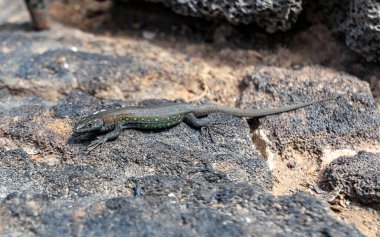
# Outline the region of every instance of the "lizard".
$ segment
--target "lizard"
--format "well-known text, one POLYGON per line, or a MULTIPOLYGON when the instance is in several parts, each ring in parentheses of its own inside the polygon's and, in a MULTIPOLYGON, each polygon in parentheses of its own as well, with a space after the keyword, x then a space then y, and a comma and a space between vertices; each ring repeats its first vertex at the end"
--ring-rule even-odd
MULTIPOLYGON (((207 119, 201 119, 201 117, 205 117, 209 114, 214 113, 223 113, 238 117, 245 117, 250 118, 261 117, 283 113, 326 101, 337 99, 339 97, 330 97, 325 99, 311 101, 297 104, 274 108, 258 109, 244 109, 219 105, 207 104, 201 105, 182 103, 174 103, 151 106, 132 106, 114 109, 98 111, 79 120, 73 127, 73 133, 77 135, 82 134, 105 133, 105 135, 91 142, 87 148, 91 150, 100 145, 102 145, 108 141, 116 139, 120 134, 122 130, 130 128, 135 129, 144 129, 148 130, 170 128, 184 121, 191 126, 195 128, 208 128, 209 132, 211 130, 210 126, 216 123, 207 119)), ((212 134, 210 133, 212 139, 212 134)))

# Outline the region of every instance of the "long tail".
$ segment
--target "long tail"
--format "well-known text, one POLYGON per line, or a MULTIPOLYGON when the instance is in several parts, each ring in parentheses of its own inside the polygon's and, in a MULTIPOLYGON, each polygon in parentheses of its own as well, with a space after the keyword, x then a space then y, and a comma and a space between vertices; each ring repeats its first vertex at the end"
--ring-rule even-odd
POLYGON ((204 116, 210 113, 216 113, 220 112, 233 115, 239 117, 259 117, 277 114, 294 110, 308 106, 326 101, 334 100, 340 97, 338 96, 336 97, 330 97, 325 99, 317 100, 312 101, 298 104, 285 106, 276 108, 260 109, 243 109, 237 108, 218 105, 205 105, 197 108, 193 113, 197 116, 204 116))

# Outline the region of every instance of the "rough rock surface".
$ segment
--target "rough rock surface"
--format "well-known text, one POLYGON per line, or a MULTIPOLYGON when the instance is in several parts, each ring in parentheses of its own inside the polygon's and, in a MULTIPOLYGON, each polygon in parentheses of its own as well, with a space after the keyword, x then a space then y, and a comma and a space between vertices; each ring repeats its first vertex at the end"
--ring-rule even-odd
POLYGON ((277 198, 261 192, 254 187, 246 184, 206 183, 186 180, 179 178, 160 176, 151 176, 141 180, 146 192, 142 197, 124 196, 115 197, 107 200, 99 200, 92 198, 83 198, 80 203, 76 201, 63 203, 46 195, 12 193, 5 198, 0 205, 0 210, 3 214, 0 222, 0 226, 6 230, 2 233, 29 235, 62 236, 83 235, 102 236, 123 236, 127 233, 132 236, 146 236, 150 235, 161 236, 253 236, 276 236, 280 235, 289 236, 302 236, 306 233, 312 233, 316 236, 363 236, 352 228, 344 228, 343 224, 326 215, 324 206, 314 198, 301 194, 277 198))
POLYGON ((259 26, 263 28, 268 32, 272 33, 278 31, 284 31, 289 30, 296 21, 298 16, 302 10, 302 1, 290 0, 248 1, 235 1, 225 0, 221 1, 211 0, 161 0, 147 0, 154 2, 161 2, 172 9, 177 13, 185 15, 209 18, 225 18, 230 22, 236 24, 242 23, 246 24, 254 22, 259 26))
POLYGON ((370 204, 380 204, 380 154, 365 152, 359 152, 358 154, 352 157, 344 156, 333 161, 325 170, 323 183, 327 184, 331 190, 332 189, 339 185, 343 186, 341 191, 351 199, 360 202, 370 204))
MULTIPOLYGON (((243 120, 223 115, 211 116, 218 121, 226 121, 234 126, 220 128, 223 135, 217 134, 217 144, 212 144, 207 136, 183 124, 168 130, 156 132, 148 132, 133 130, 124 131, 118 140, 103 145, 102 150, 88 153, 84 150, 86 142, 70 137, 69 122, 67 118, 74 118, 97 108, 102 103, 83 93, 73 93, 59 101, 56 105, 51 106, 36 98, 1 107, 1 135, 9 147, 18 143, 20 148, 8 149, 2 148, 0 152, 1 201, 0 209, 5 215, 0 222, 1 234, 48 235, 89 235, 101 236, 106 233, 118 236, 127 231, 141 237, 153 232, 160 235, 175 235, 179 231, 186 236, 209 235, 213 236, 250 235, 253 231, 271 236, 284 233, 300 236, 308 232, 345 236, 360 236, 359 232, 342 224, 326 214, 325 204, 311 197, 299 194, 277 198, 265 192, 271 185, 271 175, 263 159, 249 145, 248 126, 243 120), (29 154, 24 151, 29 149, 23 143, 32 145, 29 154)), ((126 105, 121 102, 103 101, 103 107, 108 104, 126 105)), ((146 101, 150 104, 158 102, 146 101)))
POLYGON ((274 116, 270 116, 260 119, 258 130, 263 130, 271 143, 266 145, 281 153, 290 148, 311 154, 321 158, 332 146, 335 150, 344 149, 351 149, 356 150, 363 146, 368 148, 373 144, 379 144, 380 139, 379 129, 380 125, 379 112, 366 83, 360 82, 353 77, 345 74, 326 73, 324 68, 317 67, 307 67, 300 70, 287 70, 270 67, 257 67, 246 74, 243 85, 244 89, 241 103, 242 107, 251 107, 262 108, 271 107, 341 95, 337 100, 325 102, 304 108, 300 111, 274 116), (258 101, 252 104, 254 100, 258 101))
POLYGON ((369 61, 380 62, 380 3, 375 0, 341 0, 325 1, 310 1, 305 8, 309 19, 313 22, 322 22, 328 24, 336 34, 344 36, 347 46, 357 52, 369 61))
POLYGON ((363 56, 369 61, 380 62, 380 2, 376 0, 351 0, 350 9, 348 20, 346 35, 346 43, 349 47, 357 52, 363 56))
MULTIPOLYGON (((252 145, 246 120, 214 113, 211 118, 228 124, 216 125, 216 142, 212 143, 207 135, 183 123, 173 128, 156 132, 133 130, 124 130, 117 140, 105 144, 102 148, 89 153, 84 149, 91 139, 79 139, 72 136, 72 124, 78 118, 101 108, 113 108, 137 103, 126 98, 138 98, 139 92, 154 97, 176 91, 178 84, 187 86, 189 75, 194 75, 198 69, 186 60, 171 59, 172 54, 150 55, 148 51, 156 52, 153 46, 141 40, 137 43, 120 45, 120 40, 111 45, 112 39, 102 40, 96 36, 60 26, 54 26, 52 31, 39 33, 27 31, 24 24, 6 24, 0 26, 0 211, 0 235, 11 236, 101 236, 108 235, 121 236, 127 233, 138 236, 158 235, 211 236, 250 236, 255 233, 259 236, 303 236, 307 233, 313 233, 317 236, 363 236, 350 224, 344 223, 330 216, 325 203, 309 195, 300 193, 277 197, 268 192, 275 181, 262 155, 252 145)), ((344 105, 342 112, 338 114, 343 119, 358 119, 349 113, 346 107, 357 109, 357 102, 365 110, 360 114, 370 127, 377 124, 370 119, 374 116, 368 90, 362 89, 362 83, 353 80, 347 85, 343 83, 346 79, 339 79, 343 88, 358 88, 350 104, 344 100, 337 100, 344 105)), ((288 114, 255 120, 270 129, 279 118, 286 120, 296 117, 309 121, 308 126, 322 123, 304 116, 301 109, 288 114)), ((252 90, 261 95, 260 100, 269 103, 268 95, 279 98, 300 96, 299 91, 268 90, 267 85, 252 90)), ((359 134, 365 138, 378 139, 375 135, 371 135, 354 124, 352 128, 342 121, 342 130, 357 129, 359 134)), ((321 113, 331 114, 336 105, 335 102, 311 107, 321 113)), ((265 105, 256 98, 251 101, 244 97, 248 105, 265 105)), ((140 103, 147 104, 167 102, 160 100, 146 100, 140 103)), ((308 90, 302 83, 299 90, 308 90)), ((340 94, 335 90, 325 94, 340 94)))
MULTIPOLYGON (((131 56, 112 56, 105 54, 82 51, 77 51, 83 44, 79 40, 66 35, 65 30, 56 28, 54 32, 35 33, 28 35, 21 31, 16 33, 4 30, 0 35, 1 46, 9 52, 5 53, 0 52, 0 83, 8 85, 8 89, 15 91, 39 95, 51 99, 55 99, 75 89, 81 90, 100 97, 105 93, 112 92, 115 97, 133 97, 132 94, 142 91, 141 85, 136 82, 136 78, 149 77, 160 77, 166 79, 153 81, 150 89, 146 86, 145 91, 150 90, 152 96, 161 92, 154 89, 156 84, 165 85, 175 74, 185 81, 189 73, 183 68, 164 68, 162 63, 153 62, 148 59, 131 56), (51 42, 50 34, 54 35, 55 41, 51 42), (30 55, 25 58, 25 54, 30 55), (59 86, 59 90, 54 89, 59 86)), ((89 43, 101 49, 107 45, 95 41, 89 43)))
MULTIPOLYGON (((184 124, 165 131, 155 132, 148 132, 131 130, 123 132, 122 136, 114 142, 110 142, 104 145, 102 151, 86 154, 84 145, 81 138, 70 137, 71 133, 70 125, 67 118, 72 119, 100 108, 100 102, 94 98, 84 94, 72 94, 50 107, 37 99, 25 101, 16 101, 18 107, 9 109, 2 107, 3 120, 1 126, 1 132, 3 136, 33 144, 34 153, 39 161, 54 161, 54 155, 49 152, 53 152, 58 156, 56 162, 61 162, 62 159, 74 164, 78 162, 87 168, 91 168, 87 174, 91 175, 93 171, 110 170, 113 176, 122 176, 114 179, 120 181, 133 174, 139 176, 157 173, 163 174, 187 176, 215 180, 227 180, 241 182, 261 183, 263 187, 270 188, 272 182, 270 173, 262 157, 249 146, 250 142, 247 125, 241 120, 227 116, 220 117, 216 116, 215 119, 225 120, 236 126, 232 129, 219 128, 220 132, 215 134, 215 138, 221 143, 212 145, 207 134, 201 133, 184 124), (87 155, 91 155, 92 159, 86 159, 87 155), (237 134, 246 134, 241 137, 237 134), (52 119, 50 115, 55 115, 52 119), (242 149, 238 149, 241 145, 242 149)), ((49 180, 42 179, 33 187, 45 189, 53 185, 46 184, 49 180)), ((89 189, 97 188, 97 178, 94 177, 94 181, 85 184, 91 185, 89 189)), ((58 174, 66 171, 58 171, 51 168, 52 174, 58 174)), ((105 103, 127 105, 120 102, 102 102, 105 103)), ((68 169, 70 165, 57 167, 59 169, 68 169)), ((115 189, 117 184, 109 184, 115 189)), ((75 187, 80 189, 79 184, 75 187)), ((38 180, 36 175, 34 181, 38 180)))

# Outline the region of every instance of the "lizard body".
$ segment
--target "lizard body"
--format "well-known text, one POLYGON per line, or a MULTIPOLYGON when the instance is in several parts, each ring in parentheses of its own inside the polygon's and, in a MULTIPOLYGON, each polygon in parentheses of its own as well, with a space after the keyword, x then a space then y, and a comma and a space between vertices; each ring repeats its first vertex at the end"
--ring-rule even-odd
POLYGON ((330 100, 336 99, 336 97, 307 102, 299 104, 285 106, 277 108, 261 109, 243 109, 218 105, 209 105, 179 104, 176 103, 153 106, 133 106, 96 112, 80 120, 74 127, 73 131, 75 134, 92 133, 108 133, 104 136, 91 142, 88 148, 92 149, 110 140, 116 139, 119 136, 122 129, 132 128, 139 129, 159 129, 172 127, 184 121, 195 128, 209 127, 214 123, 208 120, 200 120, 199 117, 204 117, 212 113, 223 113, 232 115, 238 117, 248 117, 246 118, 260 117, 277 114, 294 110, 314 104, 330 100))

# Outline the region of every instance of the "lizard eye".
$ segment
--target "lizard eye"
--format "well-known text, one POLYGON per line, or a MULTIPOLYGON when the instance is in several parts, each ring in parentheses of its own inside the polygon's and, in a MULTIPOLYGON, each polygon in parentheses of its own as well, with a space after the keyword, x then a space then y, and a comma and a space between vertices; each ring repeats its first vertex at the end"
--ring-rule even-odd
POLYGON ((88 124, 87 125, 88 128, 92 127, 92 123, 90 123, 88 124))

